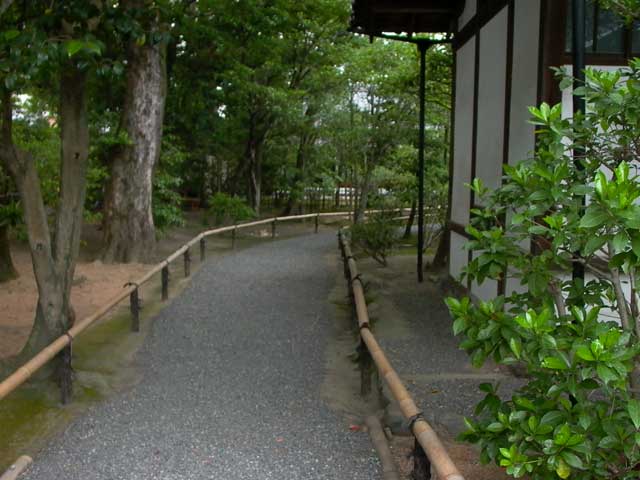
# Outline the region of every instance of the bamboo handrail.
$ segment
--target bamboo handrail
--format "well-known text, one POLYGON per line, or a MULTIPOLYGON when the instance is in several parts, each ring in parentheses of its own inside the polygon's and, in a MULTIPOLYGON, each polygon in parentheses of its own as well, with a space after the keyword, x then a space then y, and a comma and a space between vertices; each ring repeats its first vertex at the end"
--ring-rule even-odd
MULTIPOLYGON (((0 401, 29 379, 35 373, 71 343, 71 341, 95 322, 101 318, 114 307, 175 260, 204 238, 214 235, 276 222, 297 220, 313 218, 349 216, 353 213, 349 211, 341 212, 328 212, 276 217, 253 221, 204 231, 180 247, 166 258, 157 264, 135 281, 128 284, 114 297, 91 315, 76 323, 67 333, 63 334, 42 350, 0 383, 0 401)), ((368 326, 368 316, 365 310, 360 312, 359 316, 368 326)), ((364 213, 369 214, 381 212, 381 210, 369 210, 364 213)), ((354 287, 361 293, 362 285, 354 287)), ((408 209, 402 209, 403 213, 408 209)))
POLYGON ((391 393, 397 402, 405 419, 409 421, 413 434, 424 450, 437 473, 437 478, 447 480, 465 480, 453 462, 438 436, 428 422, 422 417, 422 413, 418 408, 399 376, 393 368, 379 344, 370 330, 368 312, 360 275, 348 241, 344 237, 343 232, 339 231, 339 239, 345 262, 347 265, 361 338, 368 350, 380 374, 387 384, 391 393))
MULTIPOLYGON (((71 341, 95 322, 101 318, 114 307, 145 283, 196 244, 202 239, 214 235, 236 230, 243 229, 276 222, 314 218, 342 216, 351 216, 351 211, 331 212, 275 217, 233 225, 204 231, 179 248, 165 259, 154 266, 136 281, 126 285, 118 294, 91 315, 81 320, 64 334, 59 337, 11 374, 0 383, 0 401, 29 379, 35 373, 71 343, 71 341)), ((379 211, 371 210, 365 213, 374 213, 379 211)))

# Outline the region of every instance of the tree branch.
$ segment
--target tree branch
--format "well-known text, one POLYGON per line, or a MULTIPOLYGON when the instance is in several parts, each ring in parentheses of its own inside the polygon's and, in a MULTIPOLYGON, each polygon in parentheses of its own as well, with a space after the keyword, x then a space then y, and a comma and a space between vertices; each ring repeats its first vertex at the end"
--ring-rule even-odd
MULTIPOLYGON (((618 268, 611 268, 611 278, 618 306, 618 311, 623 329, 626 331, 636 331, 631 324, 627 302, 623 291, 619 272, 618 268)), ((613 251, 612 245, 609 243, 609 252, 610 256, 613 251)))
POLYGON ((559 316, 562 317, 566 316, 567 314, 566 308, 563 296, 558 284, 557 281, 551 281, 549 284, 549 290, 554 300, 559 316))

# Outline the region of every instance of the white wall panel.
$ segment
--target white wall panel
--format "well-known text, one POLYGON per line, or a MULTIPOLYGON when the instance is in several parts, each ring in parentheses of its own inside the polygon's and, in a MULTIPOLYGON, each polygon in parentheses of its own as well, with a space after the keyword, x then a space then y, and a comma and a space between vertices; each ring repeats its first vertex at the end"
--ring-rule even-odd
POLYGON ((506 54, 508 18, 507 8, 503 8, 480 32, 480 55, 478 109, 476 176, 481 179, 488 188, 497 188, 501 184, 503 152, 506 67, 506 54))
MULTIPOLYGON (((484 301, 488 301, 494 299, 498 293, 497 281, 489 279, 485 279, 481 285, 475 282, 472 283, 471 290, 472 295, 480 300, 484 301)), ((479 252, 474 252, 473 258, 477 258, 479 256, 479 252)))
POLYGON ((505 284, 505 295, 509 296, 514 293, 526 293, 528 290, 528 288, 525 284, 524 286, 520 284, 520 278, 507 277, 505 284))
POLYGON ((464 225, 468 224, 469 214, 470 192, 464 185, 471 181, 471 164, 473 121, 474 93, 475 47, 475 39, 474 38, 457 51, 456 72, 455 126, 454 155, 454 162, 451 217, 454 222, 464 225))
POLYGON ((458 20, 458 31, 462 29, 474 16, 476 14, 477 0, 466 0, 464 9, 458 20))
POLYGON ((540 0, 517 0, 515 4, 514 21, 514 39, 511 95, 510 118, 509 163, 514 164, 531 157, 535 146, 534 126, 529 123, 530 115, 527 108, 537 103, 539 35, 540 23, 540 0))
POLYGON ((450 247, 449 273, 454 280, 459 281, 463 270, 467 265, 468 261, 468 252, 464 247, 467 241, 467 239, 455 232, 451 232, 450 247))
MULTIPOLYGON (((563 118, 568 118, 572 117, 573 113, 573 101, 572 90, 570 87, 564 89, 562 93, 562 102, 563 118)), ((617 66, 608 66, 588 65, 588 68, 591 68, 595 70, 608 71, 614 71, 618 70, 623 67, 617 66)), ((572 65, 564 65, 563 67, 569 75, 572 75, 573 69, 572 65)))

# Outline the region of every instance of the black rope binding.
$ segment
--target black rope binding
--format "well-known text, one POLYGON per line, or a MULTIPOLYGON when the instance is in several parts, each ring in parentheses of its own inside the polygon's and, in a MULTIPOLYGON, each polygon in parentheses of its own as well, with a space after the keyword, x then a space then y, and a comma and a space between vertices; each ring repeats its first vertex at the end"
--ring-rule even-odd
POLYGON ((424 413, 420 411, 415 415, 409 418, 408 421, 408 427, 410 432, 413 432, 413 428, 416 422, 420 420, 426 421, 425 420, 423 414, 424 413))
POLYGON ((137 282, 130 281, 126 283, 125 283, 123 287, 124 288, 125 288, 129 286, 135 286, 138 290, 140 286, 139 285, 137 282))
POLYGON ((364 285, 364 283, 361 277, 361 273, 359 273, 350 280, 352 284, 357 280, 358 281, 362 284, 360 285, 364 285))

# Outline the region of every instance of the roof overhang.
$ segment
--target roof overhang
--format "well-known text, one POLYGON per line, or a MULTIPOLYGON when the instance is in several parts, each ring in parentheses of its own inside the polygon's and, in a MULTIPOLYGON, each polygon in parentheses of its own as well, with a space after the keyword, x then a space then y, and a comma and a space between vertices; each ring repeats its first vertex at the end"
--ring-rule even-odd
POLYGON ((422 33, 449 33, 454 32, 457 19, 464 6, 465 0, 353 0, 352 5, 351 31, 370 36, 378 36, 384 33, 392 33, 412 35, 422 33))

